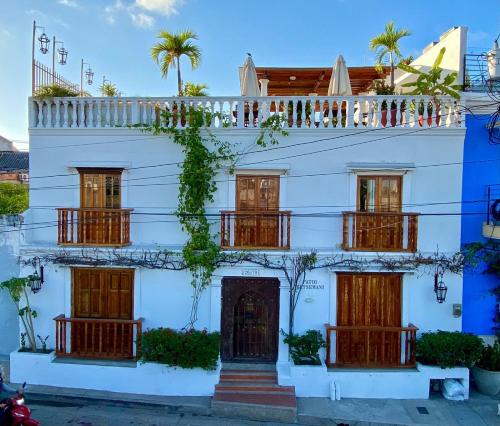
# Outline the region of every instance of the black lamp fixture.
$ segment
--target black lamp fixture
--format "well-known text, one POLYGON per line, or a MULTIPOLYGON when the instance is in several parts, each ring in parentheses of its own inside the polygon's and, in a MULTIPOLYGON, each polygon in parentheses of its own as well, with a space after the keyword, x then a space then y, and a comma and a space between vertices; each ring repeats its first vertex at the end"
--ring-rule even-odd
POLYGON ((93 71, 89 66, 87 70, 86 69, 85 74, 87 82, 88 85, 92 85, 93 83, 94 72, 93 71))
POLYGON ((58 63, 62 65, 65 65, 67 61, 68 51, 64 47, 59 48, 57 52, 58 52, 58 63))
POLYGON ((448 289, 443 280, 443 278, 444 272, 442 268, 438 267, 435 273, 434 278, 434 290, 436 297, 437 302, 441 304, 442 303, 446 300, 447 291, 448 289))
POLYGON ((29 278, 29 283, 32 293, 36 293, 40 291, 44 282, 44 268, 40 261, 39 257, 33 257, 32 264, 35 270, 33 274, 29 278), (37 266, 40 268, 38 273, 37 266))
POLYGON ((50 40, 44 32, 38 38, 39 43, 40 41, 40 50, 42 54, 46 54, 48 52, 49 48, 50 40))

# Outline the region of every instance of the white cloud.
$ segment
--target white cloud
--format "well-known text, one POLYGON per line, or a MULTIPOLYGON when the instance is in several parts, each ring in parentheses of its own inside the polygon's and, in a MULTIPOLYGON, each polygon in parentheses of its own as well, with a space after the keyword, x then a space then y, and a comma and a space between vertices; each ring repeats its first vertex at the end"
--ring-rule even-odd
POLYGON ((169 15, 178 14, 178 7, 184 3, 184 0, 135 0, 135 4, 139 7, 151 12, 159 13, 165 15, 169 15))
POLYGON ((58 3, 65 6, 73 8, 77 8, 79 7, 78 3, 74 0, 58 0, 58 3))
MULTIPOLYGON (((156 13, 168 16, 178 13, 178 6, 182 5, 185 0, 135 0, 130 3, 125 3, 121 0, 117 0, 113 3, 107 5, 104 9, 104 17, 109 24, 115 24, 119 13, 127 13, 135 26, 142 28, 149 28, 153 27, 156 21, 152 14, 156 13), (144 11, 151 12, 149 13, 144 13, 144 11)), ((76 1, 74 0, 59 0, 62 1, 76 1)))
POLYGON ((155 21, 155 20, 152 16, 142 13, 136 13, 130 12, 129 14, 131 18, 134 25, 138 27, 145 28, 150 28, 154 25, 155 21))

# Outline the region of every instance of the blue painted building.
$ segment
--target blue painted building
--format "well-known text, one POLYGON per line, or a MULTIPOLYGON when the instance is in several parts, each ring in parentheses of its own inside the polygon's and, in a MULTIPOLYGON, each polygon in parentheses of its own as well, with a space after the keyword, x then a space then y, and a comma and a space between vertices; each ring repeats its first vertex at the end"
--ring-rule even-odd
MULTIPOLYGON (((488 185, 500 184, 500 144, 494 144, 489 141, 487 126, 489 115, 484 113, 478 114, 466 114, 466 124, 467 128, 464 146, 464 153, 462 205, 462 229, 461 237, 463 245, 469 243, 487 240, 483 235, 483 225, 487 219, 488 204, 487 197, 488 185)), ((493 335, 493 320, 497 307, 495 297, 490 293, 491 289, 498 285, 498 278, 493 275, 481 273, 481 269, 474 271, 468 271, 464 272, 463 291, 463 331, 481 335, 493 335)), ((500 186, 496 186, 492 192, 493 197, 500 198, 500 186)), ((484 103, 492 103, 491 99, 484 95, 484 103)), ((477 101, 468 101, 466 106, 470 107, 477 101)), ((479 94, 475 93, 473 97, 477 98, 479 94)))

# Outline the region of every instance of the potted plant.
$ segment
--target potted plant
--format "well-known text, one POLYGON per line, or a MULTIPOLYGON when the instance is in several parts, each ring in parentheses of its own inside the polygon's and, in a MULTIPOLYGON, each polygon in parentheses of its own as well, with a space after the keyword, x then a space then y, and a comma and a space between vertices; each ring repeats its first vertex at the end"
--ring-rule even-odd
POLYGON ((496 341, 493 346, 489 345, 484 348, 482 352, 481 357, 476 365, 473 367, 472 372, 475 383, 479 391, 484 394, 492 396, 498 395, 500 392, 500 342, 496 341))
POLYGON ((295 334, 287 334, 282 331, 283 335, 285 336, 284 343, 288 344, 290 349, 290 355, 295 365, 322 365, 318 353, 320 349, 326 346, 326 344, 319 330, 308 330, 303 335, 295 334))
MULTIPOLYGON (((394 89, 387 85, 384 80, 373 80, 371 89, 378 95, 394 95, 394 89)), ((383 100, 381 104, 381 122, 382 126, 386 126, 388 121, 387 118, 387 112, 388 108, 387 101, 383 100)), ((396 116, 397 108, 394 100, 391 104, 391 125, 395 127, 396 121, 396 116)))
MULTIPOLYGON (((429 114, 428 121, 429 127, 432 123, 432 114, 435 108, 436 119, 435 123, 438 127, 440 123, 440 114, 441 106, 438 96, 448 95, 458 100, 460 97, 458 90, 461 90, 461 85, 452 84, 457 80, 457 72, 451 72, 443 78, 441 76, 443 70, 440 66, 447 48, 443 47, 440 51, 434 63, 428 72, 424 72, 402 62, 397 66, 402 70, 417 76, 416 81, 402 84, 402 87, 414 88, 409 94, 416 95, 421 95, 430 96, 434 101, 426 108, 429 114)), ((421 112, 419 104, 419 121, 421 126, 423 123, 423 105, 421 112)))

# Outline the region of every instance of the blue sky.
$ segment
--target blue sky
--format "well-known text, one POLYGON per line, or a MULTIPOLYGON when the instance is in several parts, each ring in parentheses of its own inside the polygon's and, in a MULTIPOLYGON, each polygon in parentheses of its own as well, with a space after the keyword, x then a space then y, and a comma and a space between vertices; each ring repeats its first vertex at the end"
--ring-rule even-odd
MULTIPOLYGON (((393 0, 266 0, 0 0, 0 61, 1 67, 0 90, 0 134, 14 140, 27 141, 27 101, 31 88, 31 31, 33 19, 45 27, 47 35, 64 41, 69 53, 67 66, 57 68, 68 79, 79 83, 81 57, 90 63, 96 74, 94 85, 86 88, 95 95, 104 74, 127 96, 169 96, 176 93, 176 81, 174 72, 165 80, 161 78, 158 68, 149 58, 149 50, 159 29, 174 31, 189 28, 198 33, 203 56, 201 66, 193 72, 186 61, 181 64, 184 80, 208 84, 210 95, 233 95, 239 92, 237 68, 244 60, 246 52, 251 52, 257 66, 329 66, 341 52, 350 66, 373 64, 373 55, 368 48, 369 39, 382 31, 385 23, 392 18, 398 26, 409 28, 413 34, 401 42, 403 53, 417 55, 423 47, 451 27, 461 25, 469 27, 469 47, 489 48, 500 31, 500 5, 498 0, 423 0, 402 2, 393 0)), ((51 64, 51 56, 37 53, 37 57, 47 64, 51 64)))

